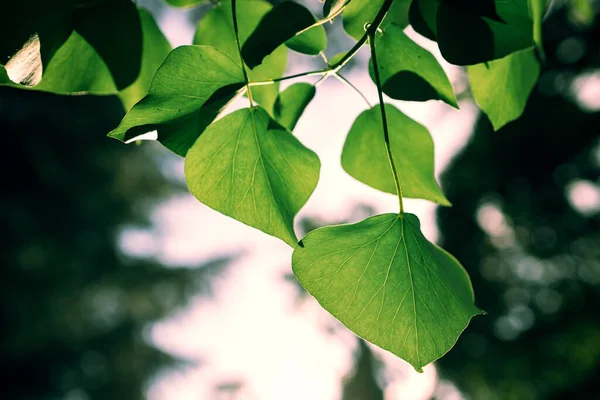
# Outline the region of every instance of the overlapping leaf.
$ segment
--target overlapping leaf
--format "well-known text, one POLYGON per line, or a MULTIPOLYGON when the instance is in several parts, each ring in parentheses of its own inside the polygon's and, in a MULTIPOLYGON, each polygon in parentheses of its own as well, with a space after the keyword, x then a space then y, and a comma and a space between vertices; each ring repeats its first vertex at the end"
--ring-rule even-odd
MULTIPOLYGON (((395 163, 404 197, 427 199, 443 205, 450 205, 436 181, 434 174, 434 153, 433 142, 427 129, 405 115, 392 105, 386 104, 387 123, 389 130, 391 151, 395 163)), ((347 137, 342 154, 342 165, 345 171, 358 180, 370 186, 388 193, 396 194, 395 182, 388 159, 382 131, 382 122, 380 106, 378 105, 361 113, 355 121, 347 137)))
POLYGON ((244 84, 244 79, 240 65, 222 52, 210 46, 181 46, 172 51, 163 64, 157 71, 152 82, 149 93, 127 113, 117 128, 108 135, 121 140, 127 140, 146 132, 157 130, 158 140, 177 154, 184 155, 197 138, 216 116, 220 108, 235 96, 238 91, 244 84))
POLYGON ((291 246, 295 246, 297 242, 293 227, 294 216, 307 201, 318 182, 320 165, 318 157, 303 145, 290 133, 270 118, 264 109, 257 107, 252 109, 242 109, 228 115, 209 126, 188 152, 185 161, 185 172, 188 188, 201 202, 222 213, 273 236, 278 237, 291 246))
POLYGON ((440 50, 445 59, 455 65, 472 65, 504 57, 513 52, 531 47, 534 43, 533 30, 533 22, 529 10, 528 1, 520 0, 507 0, 503 1, 487 0, 447 0, 443 1, 433 0, 414 0, 410 12, 410 21, 416 31, 427 37, 438 40, 440 50))
POLYGON ((411 214, 386 214, 369 218, 356 224, 320 228, 308 234, 294 250, 292 264, 294 273, 303 286, 314 296, 323 307, 356 334, 408 361, 418 371, 422 371, 422 367, 444 355, 454 344, 473 316, 482 313, 474 304, 473 290, 467 273, 457 260, 440 248, 426 240, 422 234, 417 217, 411 214))
POLYGON ((338 14, 349 4, 351 0, 325 0, 323 7, 323 14, 325 18, 330 18, 328 17, 334 16, 338 14))
POLYGON ((507 123, 516 119, 523 113, 529 96, 534 88, 540 73, 540 66, 534 50, 530 49, 514 53, 504 58, 487 63, 468 67, 468 74, 472 92, 475 99, 492 123, 495 130, 499 129, 507 123))
POLYGON ((312 26, 318 21, 307 8, 297 3, 290 1, 285 1, 278 4, 265 14, 256 28, 242 46, 242 55, 246 63, 250 68, 254 68, 262 63, 264 58, 273 52, 276 48, 285 43, 289 48, 302 53, 316 55, 326 47, 326 33, 321 25, 312 26))
MULTIPOLYGON (((0 63, 5 63, 9 75, 16 83, 31 86, 38 84, 44 75, 54 69, 54 76, 46 81, 43 90, 58 92, 74 92, 83 87, 85 91, 109 92, 104 67, 109 71, 109 76, 116 87, 113 93, 130 85, 137 79, 140 70, 142 49, 142 31, 140 19, 135 5, 127 0, 106 0, 94 2, 79 2, 72 0, 62 0, 51 2, 36 0, 32 2, 9 2, 5 5, 0 23, 0 34, 3 38, 0 48, 0 63), (75 71, 75 78, 79 80, 70 87, 66 78, 60 79, 56 73, 57 65, 71 67, 82 71, 75 71), (85 67, 88 63, 92 72, 87 75, 98 75, 98 79, 79 76, 85 67), (25 21, 14 17, 19 15, 27 15, 25 21), (56 88, 48 82, 58 83, 56 88), (58 60, 51 64, 56 55, 58 60), (99 65, 99 59, 103 65, 99 65)), ((69 76, 65 69, 61 74, 69 76)))
MULTIPOLYGON (((239 60, 238 52, 233 24, 231 1, 223 1, 217 5, 205 16, 201 19, 194 37, 194 44, 214 46, 235 60, 239 60)), ((243 45, 254 31, 262 19, 273 7, 265 0, 246 0, 237 2, 236 7, 240 42, 243 45)), ((270 54, 266 56, 261 64, 248 72, 249 80, 258 82, 281 77, 285 71, 287 62, 287 50, 284 46, 280 46, 270 54)), ((279 92, 279 83, 262 86, 256 86, 252 88, 252 97, 272 115, 273 106, 279 92)))
POLYGON ((286 128, 291 131, 295 128, 296 124, 300 118, 305 109, 316 94, 316 90, 313 85, 306 83, 297 83, 292 85, 280 93, 275 103, 274 110, 274 114, 277 121, 286 128))
MULTIPOLYGON (((344 30, 352 37, 358 40, 365 34, 365 25, 372 22, 384 3, 384 0, 352 0, 345 8, 343 12, 343 22, 344 30)), ((382 23, 381 27, 385 29, 387 25, 393 23, 402 28, 406 27, 409 23, 408 16, 408 11, 412 0, 395 0, 392 4, 385 19, 382 23)))
MULTIPOLYGON (((412 101, 441 100, 458 109, 458 104, 451 84, 443 70, 433 55, 414 42, 405 34, 401 28, 393 24, 389 24, 381 34, 377 35, 376 40, 377 56, 380 75, 383 85, 383 91, 389 96, 395 99, 412 101)), ((370 73, 373 78, 373 66, 370 62, 370 73)))

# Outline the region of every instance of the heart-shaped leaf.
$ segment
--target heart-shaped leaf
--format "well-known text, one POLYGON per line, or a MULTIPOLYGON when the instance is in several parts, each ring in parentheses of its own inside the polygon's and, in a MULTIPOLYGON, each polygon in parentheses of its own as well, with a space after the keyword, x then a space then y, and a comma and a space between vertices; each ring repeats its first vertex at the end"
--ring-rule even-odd
MULTIPOLYGON (((386 94, 394 99, 412 101, 441 100, 458 109, 458 104, 451 84, 445 73, 433 55, 410 39, 400 27, 390 23, 381 34, 377 35, 376 39, 377 57, 380 75, 383 86, 383 90, 386 94)), ((372 61, 369 66, 371 76, 374 81, 372 61)))
MULTIPOLYGON (((435 179, 434 172, 434 148, 432 139, 427 129, 405 115, 392 105, 386 104, 385 107, 392 155, 395 163, 404 197, 427 199, 442 205, 450 205, 435 179)), ((383 138, 381 113, 380 106, 378 105, 365 111, 358 116, 348 134, 342 153, 342 165, 345 171, 358 180, 374 188, 388 193, 397 194, 394 179, 387 156, 387 152, 383 138)))
POLYGON ((208 46, 181 46, 172 51, 154 76, 149 93, 127 113, 117 128, 108 135, 123 141, 153 130, 157 130, 159 141, 176 153, 184 155, 198 136, 202 133, 205 115, 210 115, 213 119, 217 113, 206 113, 205 107, 215 103, 220 104, 232 98, 244 84, 244 79, 240 65, 219 50, 208 46))
POLYGON ((228 115, 209 126, 188 152, 185 161, 185 174, 189 190, 204 204, 224 214, 282 240, 293 247, 297 242, 293 227, 294 217, 310 196, 318 182, 320 165, 318 156, 305 147, 290 133, 271 119, 264 109, 257 107, 250 109, 242 109, 228 115))
POLYGON ((516 119, 523 113, 529 96, 534 88, 540 74, 540 66, 534 50, 529 49, 522 51, 516 52, 504 58, 486 63, 468 67, 468 74, 472 92, 475 99, 492 123, 495 130, 499 129, 507 123, 516 119))
POLYGON ((418 371, 422 371, 422 367, 442 356, 452 348, 472 317, 482 312, 474 304, 474 296, 469 278, 465 270, 455 258, 426 239, 421 232, 419 220, 412 214, 386 214, 369 218, 356 224, 320 228, 308 234, 294 250, 292 263, 294 274, 311 295, 328 311, 356 334, 407 361, 418 371))

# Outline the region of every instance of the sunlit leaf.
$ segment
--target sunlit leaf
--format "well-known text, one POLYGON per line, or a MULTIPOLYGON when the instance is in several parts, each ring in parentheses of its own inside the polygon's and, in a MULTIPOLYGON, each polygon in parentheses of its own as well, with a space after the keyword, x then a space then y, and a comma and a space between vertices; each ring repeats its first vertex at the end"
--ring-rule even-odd
MULTIPOLYGON (((458 106, 451 83, 443 70, 433 55, 410 39, 402 29, 391 23, 376 38, 377 57, 380 75, 383 85, 383 91, 392 98, 400 100, 414 101, 441 100, 458 109, 458 106)), ((373 79, 373 65, 371 62, 369 66, 371 76, 373 79)))
POLYGON ((275 103, 274 112, 276 120, 284 127, 291 131, 295 128, 296 124, 300 118, 305 109, 316 94, 316 90, 313 85, 306 83, 297 83, 292 85, 280 93, 275 103))
POLYGON ((245 61, 250 68, 254 68, 262 63, 264 58, 273 52, 276 48, 285 43, 294 50, 309 54, 317 54, 325 48, 326 38, 323 27, 319 25, 306 30, 315 23, 316 19, 307 8, 297 3, 289 1, 285 1, 278 4, 267 13, 261 20, 258 26, 242 46, 242 54, 245 61))
POLYGON ((529 96, 534 88, 540 73, 540 65, 533 49, 529 49, 514 53, 504 58, 486 63, 468 67, 468 74, 472 92, 475 99, 492 123, 495 130, 499 129, 507 123, 516 119, 523 113, 529 96))
POLYGON ((259 107, 252 109, 242 109, 228 115, 209 126, 188 152, 185 161, 185 172, 188 188, 204 204, 224 214, 282 240, 291 246, 295 246, 297 241, 293 226, 294 217, 310 196, 317 184, 320 165, 318 157, 303 145, 290 133, 271 119, 264 109, 259 107))
MULTIPOLYGON (((237 61, 239 57, 233 24, 231 1, 223 1, 217 5, 205 16, 201 19, 194 37, 194 44, 210 45, 217 48, 237 61)), ((262 18, 272 7, 268 2, 261 0, 246 0, 237 2, 236 9, 238 16, 238 25, 240 41, 243 45, 258 25, 262 18)), ((285 46, 280 46, 264 59, 261 65, 248 72, 250 80, 258 82, 281 77, 285 71, 287 63, 287 50, 285 46)), ((279 83, 252 87, 253 99, 263 106, 272 115, 273 106, 279 92, 279 83)))
POLYGON ((148 11, 140 8, 139 11, 142 24, 143 39, 142 62, 139 76, 134 83, 119 93, 121 99, 126 110, 128 110, 148 93, 153 76, 165 59, 171 50, 171 46, 157 25, 152 16, 148 11))
MULTIPOLYGON (((158 139, 166 146, 180 155, 184 155, 206 126, 204 107, 214 108, 214 104, 223 104, 232 98, 244 84, 244 79, 240 65, 219 50, 208 46, 181 46, 172 51, 154 76, 149 93, 128 112, 116 129, 108 135, 123 141, 153 130, 158 130, 158 139)), ((209 113, 213 119, 217 114, 209 113)))
POLYGON ((409 362, 419 373, 425 365, 438 359, 451 349, 473 316, 482 313, 474 304, 474 296, 469 277, 458 261, 449 254, 426 239, 421 232, 419 220, 412 214, 386 214, 373 217, 352 225, 343 225, 320 228, 308 234, 294 250, 292 264, 295 275, 308 292, 328 311, 356 334, 409 362))
MULTIPOLYGON (((392 105, 386 104, 385 108, 390 138, 391 151, 395 163, 404 197, 427 199, 443 205, 450 205, 440 188, 434 177, 434 148, 432 139, 427 129, 405 115, 392 105)), ((347 137, 342 154, 342 165, 345 171, 358 180, 370 186, 388 193, 396 194, 396 190, 393 176, 388 159, 382 131, 381 107, 378 105, 358 115, 347 137)))
MULTIPOLYGON (((344 30, 352 37, 358 40, 365 34, 365 25, 372 22, 382 6, 385 0, 352 0, 345 8, 343 12, 343 22, 344 30)), ((412 0, 395 0, 392 4, 385 19, 380 27, 385 28, 388 24, 393 23, 403 28, 408 25, 408 11, 412 0)))

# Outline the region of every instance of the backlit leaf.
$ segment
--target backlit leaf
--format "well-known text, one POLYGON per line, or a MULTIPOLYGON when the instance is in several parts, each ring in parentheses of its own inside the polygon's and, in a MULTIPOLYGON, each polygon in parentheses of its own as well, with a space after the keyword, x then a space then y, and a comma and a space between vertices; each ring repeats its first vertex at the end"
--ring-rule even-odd
MULTIPOLYGON (((427 199, 442 205, 450 205, 435 179, 434 172, 434 148, 432 139, 427 129, 405 115, 392 105, 385 104, 390 138, 391 150, 398 174, 404 197, 427 199)), ((388 193, 397 194, 393 176, 387 156, 382 130, 382 122, 380 106, 378 105, 365 111, 358 116, 348 134, 342 153, 342 165, 345 171, 358 180, 374 188, 388 193)))
MULTIPOLYGON (((384 92, 394 99, 412 101, 442 100, 458 109, 458 105, 452 86, 445 73, 433 55, 410 39, 401 29, 393 24, 389 24, 382 33, 376 36, 376 43, 378 64, 384 92)), ((370 62, 370 74, 373 79, 373 66, 370 62)))
POLYGON ((188 189, 204 204, 224 214, 282 240, 291 246, 295 246, 297 242, 293 227, 294 217, 310 196, 317 184, 320 165, 318 157, 303 145, 290 133, 272 120, 264 109, 257 107, 253 109, 242 109, 228 115, 209 126, 188 152, 185 161, 185 173, 188 189))
POLYGON ((219 50, 208 46, 182 46, 173 50, 156 73, 152 82, 149 93, 127 113, 117 128, 108 135, 123 141, 153 130, 158 130, 158 138, 165 146, 183 156, 202 132, 205 113, 203 107, 214 107, 213 104, 221 104, 231 99, 245 83, 240 65, 219 50))
MULTIPOLYGON (((345 8, 343 12, 343 25, 344 29, 349 35, 357 40, 361 38, 365 33, 365 25, 373 21, 383 4, 385 0, 352 0, 345 8)), ((392 4, 387 14, 380 27, 384 28, 389 24, 393 23, 403 28, 408 25, 408 11, 412 0, 395 0, 392 4)))
POLYGON ((267 13, 261 20, 258 26, 242 46, 242 54, 245 61, 250 68, 254 68, 262 63, 264 58, 273 52, 276 48, 285 43, 294 50, 309 54, 317 54, 325 48, 326 38, 323 27, 319 25, 309 29, 317 20, 306 7, 291 1, 285 1, 278 4, 267 13))
POLYGON ((407 361, 420 373, 425 365, 438 359, 452 348, 472 317, 482 312, 474 304, 474 296, 469 277, 458 261, 449 254, 426 239, 421 232, 419 220, 412 214, 386 214, 369 218, 356 224, 320 228, 308 234, 294 250, 292 264, 295 275, 308 292, 328 311, 356 334, 407 361))
MULTIPOLYGON (((239 57, 233 24, 231 1, 223 1, 210 10, 208 14, 201 19, 194 37, 194 44, 208 45, 217 48, 237 61, 239 57)), ((267 2, 262 0, 237 1, 236 8, 238 19, 239 38, 242 46, 258 25, 261 20, 273 7, 267 2)), ((248 72, 250 81, 263 81, 281 77, 285 71, 287 62, 287 50, 285 46, 280 46, 264 59, 261 65, 248 72)), ((279 83, 252 87, 253 99, 263 106, 272 115, 273 106, 279 92, 279 83)))
POLYGON ((297 122, 307 106, 314 97, 316 93, 316 89, 313 85, 306 83, 297 83, 290 86, 280 93, 275 103, 274 110, 275 117, 278 122, 286 128, 291 131, 294 129, 297 122))
POLYGON ((504 58, 486 63, 468 67, 468 74, 472 92, 475 99, 492 123, 495 130, 499 129, 507 123, 516 119, 523 113, 529 96, 534 88, 540 73, 540 65, 533 49, 529 49, 514 53, 504 58))

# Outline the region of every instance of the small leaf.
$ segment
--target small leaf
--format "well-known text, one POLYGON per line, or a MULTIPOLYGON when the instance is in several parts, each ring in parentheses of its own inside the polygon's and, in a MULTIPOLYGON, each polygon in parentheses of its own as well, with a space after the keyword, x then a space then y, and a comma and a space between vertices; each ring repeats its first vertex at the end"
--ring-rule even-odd
POLYGON ((293 227, 294 217, 310 196, 318 182, 320 165, 318 157, 287 131, 276 124, 261 107, 251 109, 242 109, 228 115, 209 126, 188 152, 185 161, 185 174, 189 190, 203 203, 224 214, 282 240, 291 246, 295 246, 297 242, 293 227))
POLYGON ((499 129, 507 123, 516 119, 523 113, 529 96, 534 88, 540 73, 540 65, 533 49, 529 49, 514 53, 504 58, 487 63, 468 67, 468 74, 472 92, 475 99, 492 123, 495 130, 499 129))
POLYGON ((213 102, 220 104, 233 97, 244 84, 244 79, 240 65, 225 54, 214 48, 207 46, 180 46, 171 52, 163 64, 157 71, 152 82, 149 93, 127 113, 117 128, 108 134, 109 136, 123 141, 140 134, 154 130, 158 130, 158 140, 172 150, 181 155, 185 155, 187 149, 202 132, 196 124, 203 119, 206 104, 213 102), (171 138, 163 143, 163 136, 171 138))
MULTIPOLYGON (((380 74, 383 85, 383 90, 386 94, 394 99, 412 101, 441 100, 458 109, 458 104, 451 84, 443 70, 433 55, 410 39, 401 29, 392 23, 385 28, 384 32, 376 37, 376 44, 380 74)), ((374 79, 372 61, 369 66, 372 79, 374 79)))
MULTIPOLYGON (((358 41, 365 33, 365 25, 372 22, 383 5, 384 0, 354 0, 346 6, 343 12, 343 25, 345 32, 358 41)), ((395 0, 392 4, 387 15, 380 26, 384 29, 389 24, 393 23, 403 28, 408 25, 408 13, 411 0, 395 0)))
MULTIPOLYGON (((233 23, 231 1, 223 1, 210 10, 200 21, 194 37, 194 44, 207 45, 217 48, 237 61, 239 57, 233 23)), ((239 38, 242 46, 258 25, 261 20, 273 7, 267 2, 262 0, 237 1, 236 8, 238 22, 239 38)), ((287 50, 285 46, 280 46, 264 59, 262 64, 247 73, 250 81, 262 81, 279 78, 284 74, 287 63, 287 50)), ((272 115, 273 106, 279 92, 279 82, 268 85, 251 87, 253 99, 263 106, 272 115)))
POLYGON ((175 7, 179 7, 183 8, 188 7, 193 7, 199 5, 203 3, 207 3, 209 1, 205 0, 166 0, 167 3, 175 7))
POLYGON ((277 121, 288 130, 293 131, 297 122, 307 106, 314 97, 316 93, 316 89, 313 85, 306 83, 297 83, 290 86, 279 94, 274 107, 274 113, 277 121))
POLYGON ((438 359, 452 348, 472 317, 482 313, 474 304, 474 297, 470 280, 465 270, 455 258, 426 239, 421 232, 419 220, 412 214, 384 214, 350 225, 343 225, 320 228, 308 234, 294 250, 292 262, 294 274, 311 295, 328 311, 356 334, 407 361, 420 373, 425 365, 438 359))
POLYGON ((157 70, 164 61, 171 50, 171 46, 157 25, 152 15, 147 11, 142 8, 138 9, 142 25, 143 39, 142 62, 139 76, 134 83, 119 93, 119 96, 124 105, 125 109, 128 110, 148 93, 153 76, 157 70))
POLYGON ((316 26, 307 30, 315 23, 316 19, 306 7, 290 1, 284 1, 273 8, 263 17, 258 26, 242 46, 242 56, 249 67, 254 68, 262 63, 264 58, 271 53, 278 47, 294 37, 294 40, 290 42, 293 49, 310 54, 317 54, 324 49, 326 42, 325 34, 322 26, 316 26))
MULTIPOLYGON (((386 104, 385 108, 390 137, 391 151, 397 170, 404 197, 427 199, 446 206, 451 205, 442 192, 434 177, 434 148, 432 139, 427 129, 405 115, 392 105, 386 104)), ((378 105, 365 111, 358 116, 348 134, 342 153, 342 165, 345 171, 358 180, 374 188, 389 193, 396 194, 394 179, 388 159, 382 131, 382 123, 380 106, 378 105)))
POLYGON ((332 15, 335 15, 339 13, 349 4, 351 0, 325 0, 323 8, 323 14, 325 18, 327 18, 332 15))

